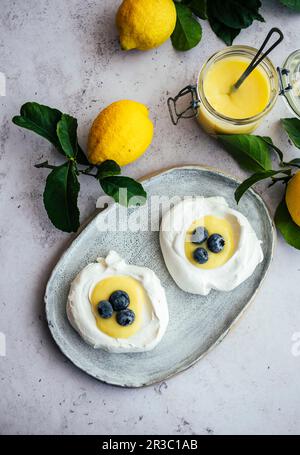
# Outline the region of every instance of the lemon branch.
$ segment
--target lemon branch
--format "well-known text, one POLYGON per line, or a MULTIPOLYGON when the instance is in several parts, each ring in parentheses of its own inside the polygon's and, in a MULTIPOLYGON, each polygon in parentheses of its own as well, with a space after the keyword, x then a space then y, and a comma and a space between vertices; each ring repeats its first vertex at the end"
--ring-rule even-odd
MULTIPOLYGON (((78 174, 81 174, 91 176, 95 178, 98 178, 98 172, 95 174, 91 173, 90 171, 94 169, 96 167, 92 165, 85 169, 77 169, 78 174)), ((44 161, 46 162, 39 163, 34 165, 34 167, 39 168, 55 169, 59 166, 52 165, 47 162, 49 161, 44 161)))

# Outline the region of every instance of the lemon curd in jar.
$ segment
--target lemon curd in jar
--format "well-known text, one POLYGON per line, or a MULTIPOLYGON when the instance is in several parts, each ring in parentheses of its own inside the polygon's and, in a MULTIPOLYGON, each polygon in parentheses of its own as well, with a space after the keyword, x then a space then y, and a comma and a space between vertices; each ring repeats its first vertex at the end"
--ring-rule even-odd
POLYGON ((225 116, 237 119, 252 117, 260 113, 264 110, 268 103, 270 95, 270 87, 269 82, 266 76, 260 68, 255 68, 252 73, 248 76, 238 90, 231 90, 234 84, 244 72, 248 65, 247 61, 234 58, 229 58, 218 62, 209 70, 204 81, 204 92, 209 103, 216 111, 225 116))
POLYGON ((232 90, 233 86, 244 72, 257 50, 244 46, 232 46, 229 50, 218 53, 211 57, 202 69, 199 78, 198 89, 201 101, 198 116, 198 120, 206 131, 210 133, 239 134, 251 133, 273 106, 278 96, 278 82, 276 69, 268 58, 254 69, 237 90, 232 90))

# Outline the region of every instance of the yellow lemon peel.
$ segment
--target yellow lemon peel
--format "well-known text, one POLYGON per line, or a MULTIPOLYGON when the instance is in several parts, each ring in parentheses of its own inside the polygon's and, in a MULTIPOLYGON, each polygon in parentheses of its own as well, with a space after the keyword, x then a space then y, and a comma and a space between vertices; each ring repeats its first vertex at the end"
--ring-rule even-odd
POLYGON ((287 188, 285 199, 286 199, 286 204, 289 212, 294 222, 299 226, 300 226, 300 171, 298 171, 292 178, 289 182, 287 188))
POLYGON ((121 100, 113 103, 100 112, 94 121, 89 134, 88 143, 88 155, 89 161, 93 164, 99 164, 106 160, 114 160, 121 166, 127 165, 140 157, 150 145, 152 141, 154 129, 153 124, 149 117, 149 112, 147 107, 141 103, 129 100, 121 100))
POLYGON ((124 0, 119 8, 116 18, 116 22, 120 35, 120 43, 123 50, 129 50, 133 49, 146 50, 160 46, 170 37, 174 30, 176 23, 176 9, 173 0, 124 0))

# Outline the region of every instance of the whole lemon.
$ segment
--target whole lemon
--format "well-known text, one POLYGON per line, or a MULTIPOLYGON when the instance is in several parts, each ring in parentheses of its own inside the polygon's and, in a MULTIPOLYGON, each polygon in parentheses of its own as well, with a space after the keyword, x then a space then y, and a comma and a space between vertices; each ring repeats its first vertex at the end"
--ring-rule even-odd
POLYGON ((93 164, 99 164, 106 160, 114 160, 121 166, 131 163, 141 156, 152 142, 154 128, 152 122, 149 117, 149 113, 147 107, 141 103, 129 100, 121 100, 113 103, 101 111, 93 123, 89 134, 88 143, 88 155, 89 161, 93 164))
POLYGON ((299 226, 300 226, 300 171, 298 171, 291 179, 288 184, 285 198, 287 207, 290 214, 294 222, 299 226))
POLYGON ((116 23, 120 33, 120 42, 123 50, 137 49, 142 50, 148 50, 159 46, 169 38, 173 32, 176 24, 176 9, 173 0, 124 0, 118 10, 116 19, 116 23))

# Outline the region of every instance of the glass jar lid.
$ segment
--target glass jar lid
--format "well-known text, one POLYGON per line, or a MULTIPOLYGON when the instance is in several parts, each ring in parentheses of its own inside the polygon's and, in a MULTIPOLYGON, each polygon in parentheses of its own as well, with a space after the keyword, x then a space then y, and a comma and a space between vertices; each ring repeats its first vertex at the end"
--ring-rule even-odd
POLYGON ((300 117, 300 49, 299 49, 290 54, 285 62, 281 71, 282 85, 282 94, 284 94, 289 106, 298 117, 300 117))

